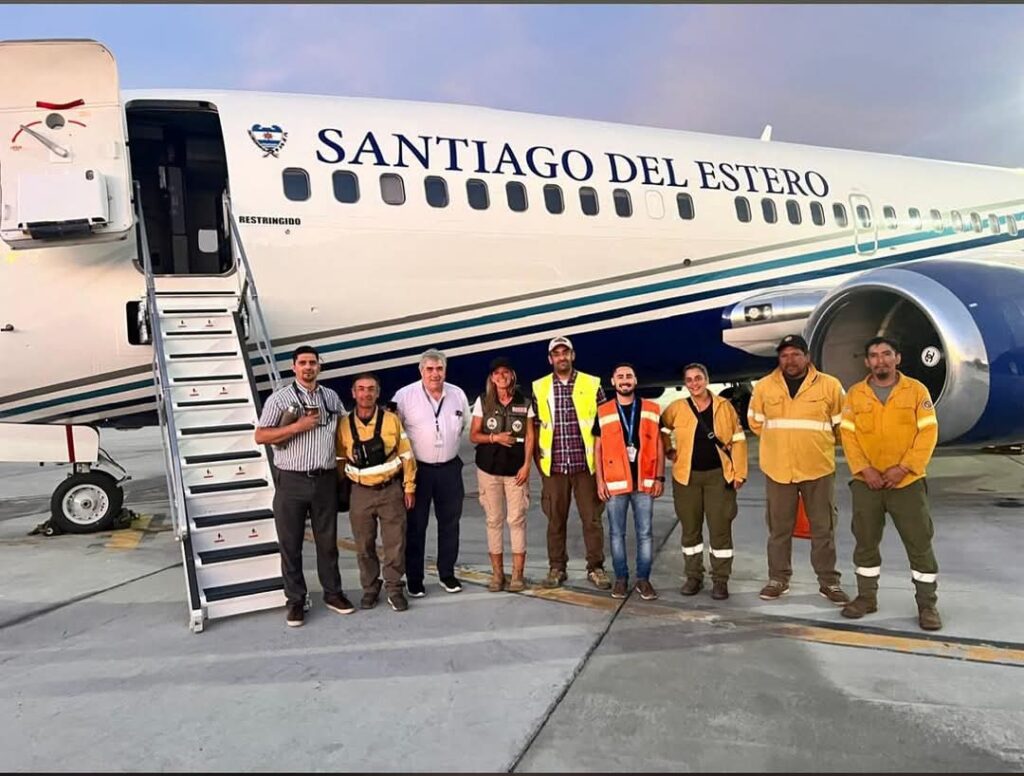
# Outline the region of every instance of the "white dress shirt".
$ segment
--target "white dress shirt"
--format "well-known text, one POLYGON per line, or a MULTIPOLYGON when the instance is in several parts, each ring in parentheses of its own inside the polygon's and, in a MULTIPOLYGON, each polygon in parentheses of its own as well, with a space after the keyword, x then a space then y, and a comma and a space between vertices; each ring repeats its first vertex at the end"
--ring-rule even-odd
POLYGON ((456 457, 459 451, 462 435, 470 422, 470 412, 468 400, 462 389, 447 382, 443 383, 441 400, 436 400, 430 396, 422 382, 418 381, 398 390, 392 399, 410 441, 416 461, 428 463, 444 463, 456 457))

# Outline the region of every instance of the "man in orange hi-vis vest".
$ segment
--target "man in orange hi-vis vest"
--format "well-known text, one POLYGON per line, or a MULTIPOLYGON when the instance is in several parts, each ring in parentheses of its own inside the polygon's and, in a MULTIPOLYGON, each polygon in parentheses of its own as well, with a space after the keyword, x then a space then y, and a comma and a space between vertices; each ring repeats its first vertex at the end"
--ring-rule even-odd
POLYGON ((608 504, 611 550, 615 579, 611 594, 613 598, 625 598, 628 593, 628 566, 626 551, 627 510, 632 506, 636 536, 637 552, 636 569, 636 590, 643 600, 654 600, 658 596, 649 579, 652 564, 653 548, 652 524, 654 500, 664 491, 664 448, 660 433, 660 409, 656 402, 640 399, 634 395, 637 381, 633 365, 621 362, 613 368, 612 383, 616 393, 614 398, 599 405, 594 427, 597 493, 600 499, 608 504))

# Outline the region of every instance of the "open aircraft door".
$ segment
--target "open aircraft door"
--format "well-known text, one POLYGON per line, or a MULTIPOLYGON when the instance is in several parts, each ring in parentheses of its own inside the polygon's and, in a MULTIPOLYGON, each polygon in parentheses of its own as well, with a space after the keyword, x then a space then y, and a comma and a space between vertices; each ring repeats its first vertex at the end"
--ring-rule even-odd
POLYGON ((0 238, 11 248, 37 248, 55 244, 81 243, 125 238, 133 224, 130 173, 126 142, 126 126, 114 56, 101 44, 92 40, 0 41, 0 238))

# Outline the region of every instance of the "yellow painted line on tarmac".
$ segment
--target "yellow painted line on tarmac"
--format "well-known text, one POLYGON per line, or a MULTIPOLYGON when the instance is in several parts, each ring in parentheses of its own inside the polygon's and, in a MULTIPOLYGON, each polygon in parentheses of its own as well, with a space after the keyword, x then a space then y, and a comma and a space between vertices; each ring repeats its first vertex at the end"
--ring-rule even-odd
POLYGON ((104 547, 108 549, 119 550, 131 550, 136 549, 143 538, 147 534, 147 529, 152 519, 151 515, 144 515, 138 517, 133 523, 133 527, 129 529, 125 529, 113 532, 109 540, 105 543, 104 547))
POLYGON ((610 611, 617 609, 620 604, 620 600, 614 599, 609 596, 597 596, 563 587, 559 588, 545 588, 538 586, 533 586, 528 588, 519 595, 589 608, 610 611))

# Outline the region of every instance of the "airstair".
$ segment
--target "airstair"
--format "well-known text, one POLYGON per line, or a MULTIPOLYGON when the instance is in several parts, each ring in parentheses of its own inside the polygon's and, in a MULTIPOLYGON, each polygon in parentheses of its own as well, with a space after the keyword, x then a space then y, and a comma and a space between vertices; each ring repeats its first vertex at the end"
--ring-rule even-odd
POLYGON ((136 187, 137 238, 146 280, 145 309, 141 319, 147 321, 154 354, 154 374, 174 534, 181 545, 192 632, 202 632, 206 620, 285 605, 272 503, 275 491, 268 448, 255 444, 254 433, 260 409, 253 360, 261 377, 275 389, 281 384, 252 274, 226 194, 225 207, 237 272, 224 277, 154 276, 138 192, 136 187))

